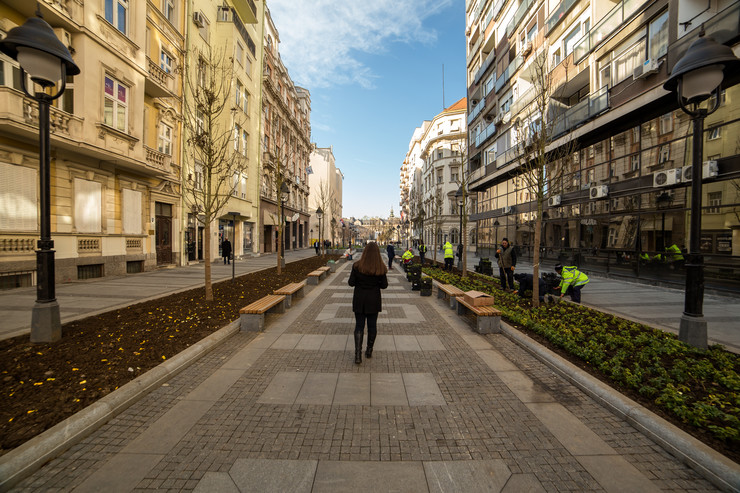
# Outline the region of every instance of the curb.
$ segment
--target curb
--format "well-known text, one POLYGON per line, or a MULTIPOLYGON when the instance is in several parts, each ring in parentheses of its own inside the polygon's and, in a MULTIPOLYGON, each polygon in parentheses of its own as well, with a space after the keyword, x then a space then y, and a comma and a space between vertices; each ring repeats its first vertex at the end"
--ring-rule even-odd
POLYGON ((561 357, 547 348, 535 342, 506 323, 501 322, 502 333, 521 346, 564 378, 618 416, 624 419, 655 442, 669 453, 680 460, 721 490, 728 492, 740 492, 740 465, 703 443, 666 420, 656 415, 638 403, 620 393, 561 357))
POLYGON ((26 442, 0 458, 0 492, 7 491, 65 450, 79 442, 109 420, 129 407, 153 390, 179 373, 227 339, 239 331, 239 319, 233 322, 206 337, 164 362, 37 436, 26 442))

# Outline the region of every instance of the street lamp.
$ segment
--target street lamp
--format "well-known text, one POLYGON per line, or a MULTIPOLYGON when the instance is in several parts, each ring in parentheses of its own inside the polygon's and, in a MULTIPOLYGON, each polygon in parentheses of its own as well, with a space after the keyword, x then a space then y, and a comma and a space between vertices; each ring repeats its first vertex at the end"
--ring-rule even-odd
POLYGON ((500 224, 498 220, 496 219, 493 224, 494 225, 495 233, 495 240, 494 251, 498 246, 498 228, 500 224))
POLYGON ((459 243, 462 243, 462 229, 463 207, 463 189, 462 184, 458 189, 455 194, 456 201, 458 206, 460 223, 459 236, 459 243))
POLYGON ((424 221, 426 214, 424 209, 422 209, 419 214, 419 218, 421 223, 421 232, 420 237, 421 241, 424 241, 424 221))
POLYGON ((409 223, 408 219, 406 219, 403 224, 404 226, 404 235, 406 236, 407 244, 407 248, 410 248, 409 242, 409 238, 410 234, 408 233, 409 223))
POLYGON ((691 44, 686 53, 674 66, 669 79, 664 85, 665 90, 676 91, 679 105, 684 112, 692 117, 693 127, 691 205, 689 252, 686 264, 686 283, 684 309, 680 322, 679 339, 687 344, 703 349, 707 348, 707 323, 703 316, 704 276, 703 258, 700 251, 702 184, 702 167, 704 119, 719 107, 721 86, 724 76, 735 72, 740 64, 739 60, 730 48, 704 36, 702 31, 699 38, 691 44), (714 103, 710 109, 700 107, 701 103, 715 95, 714 103))
POLYGON ((285 205, 288 199, 290 193, 290 189, 286 182, 283 181, 280 188, 280 204, 281 208, 279 232, 280 238, 278 255, 281 266, 284 267, 284 250, 285 240, 284 236, 285 222, 285 205))
POLYGON ((319 223, 319 229, 318 233, 319 239, 319 245, 323 256, 322 230, 322 226, 321 221, 323 217, 323 210, 319 206, 316 211, 316 213, 319 223))
POLYGON ((28 19, 23 25, 10 30, 4 40, 0 41, 0 51, 18 62, 21 69, 21 82, 24 92, 39 104, 39 171, 40 193, 40 237, 37 253, 37 298, 32 311, 31 334, 31 343, 56 342, 61 339, 61 326, 59 305, 55 297, 55 275, 54 244, 51 238, 50 185, 50 103, 62 95, 66 87, 66 78, 81 73, 68 50, 55 35, 51 26, 43 20, 39 7, 35 17, 28 19), (30 75, 32 81, 43 89, 32 94, 26 86, 26 72, 30 75), (61 84, 55 96, 44 92, 55 86, 61 80, 61 84))
POLYGON ((342 223, 342 247, 346 246, 345 245, 346 239, 346 224, 342 223))

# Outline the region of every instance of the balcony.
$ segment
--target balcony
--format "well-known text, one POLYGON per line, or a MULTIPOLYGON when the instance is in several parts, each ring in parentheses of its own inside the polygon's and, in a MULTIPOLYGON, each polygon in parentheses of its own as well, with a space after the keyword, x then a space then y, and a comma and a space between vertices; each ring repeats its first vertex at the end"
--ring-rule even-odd
POLYGON ((552 137, 555 138, 575 128, 585 122, 597 116, 609 108, 609 93, 607 87, 605 86, 570 108, 565 109, 559 108, 555 108, 556 120, 553 127, 552 133, 552 137))
POLYGON ((175 77, 162 69, 151 59, 147 56, 147 64, 148 70, 145 85, 145 89, 146 93, 154 97, 171 97, 175 96, 175 77))
POLYGON ((233 0, 233 5, 239 16, 245 23, 253 24, 257 23, 257 9, 255 4, 253 0, 233 0))
POLYGON ((147 146, 144 146, 146 154, 145 158, 147 166, 151 168, 168 174, 172 174, 172 170, 170 164, 171 156, 160 152, 147 146))
POLYGON ((524 0, 520 5, 515 14, 513 19, 508 23, 506 30, 506 36, 511 37, 519 24, 531 7, 537 3, 537 0, 524 0))
POLYGON ((546 23, 546 33, 548 34, 555 28, 571 9, 575 5, 577 4, 579 0, 564 0, 566 1, 561 1, 559 5, 548 19, 546 23))
POLYGON ((496 125, 493 123, 491 123, 481 132, 476 136, 475 143, 475 147, 480 147, 491 137, 496 134, 496 125))
POLYGON ((644 0, 623 0, 605 15, 606 16, 578 41, 574 48, 574 60, 576 64, 580 63, 585 57, 603 41, 607 39, 613 33, 622 27, 628 19, 640 11, 647 2, 644 0))
POLYGON ((491 52, 486 58, 481 66, 476 73, 474 79, 474 84, 477 84, 491 65, 495 60, 496 56, 495 55, 495 51, 491 51, 491 52))
POLYGON ((467 121, 468 125, 470 125, 472 121, 474 121, 477 116, 478 116, 485 106, 486 98, 485 100, 485 97, 480 100, 478 104, 474 106, 469 115, 467 121))
POLYGON ((522 55, 518 55, 509 65, 500 76, 496 79, 495 88, 495 92, 498 93, 506 84, 512 76, 521 65, 523 61, 522 55))

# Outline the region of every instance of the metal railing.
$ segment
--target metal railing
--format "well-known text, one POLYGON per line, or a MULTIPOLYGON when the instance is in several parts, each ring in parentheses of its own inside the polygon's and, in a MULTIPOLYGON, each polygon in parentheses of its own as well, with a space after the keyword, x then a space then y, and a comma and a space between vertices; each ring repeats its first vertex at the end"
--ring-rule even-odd
POLYGON ((607 86, 603 87, 575 105, 567 109, 558 116, 553 128, 553 138, 561 135, 603 112, 609 108, 609 92, 607 86))
POLYGON ((579 63, 594 49, 603 41, 604 41, 614 32, 624 26, 626 21, 640 10, 648 3, 643 0, 623 0, 604 16, 604 18, 597 24, 576 43, 573 51, 575 64, 579 63))

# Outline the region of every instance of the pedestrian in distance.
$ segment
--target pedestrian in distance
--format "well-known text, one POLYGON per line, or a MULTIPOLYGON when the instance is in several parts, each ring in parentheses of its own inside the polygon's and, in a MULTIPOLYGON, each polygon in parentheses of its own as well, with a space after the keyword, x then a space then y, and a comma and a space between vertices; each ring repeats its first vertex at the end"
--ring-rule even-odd
POLYGON ((427 248, 423 240, 421 240, 418 248, 420 260, 422 265, 423 266, 425 262, 425 257, 427 250, 427 248))
POLYGON ((377 243, 371 242, 364 248, 361 258, 353 264, 348 283, 350 287, 354 287, 352 306, 356 322, 354 331, 355 351, 355 363, 359 365, 362 361, 362 348, 365 326, 367 323, 367 342, 365 356, 371 359, 374 344, 377 334, 377 323, 378 313, 382 311, 381 290, 388 287, 387 270, 382 260, 377 243))
POLYGON ((230 260, 232 249, 232 247, 230 241, 226 238, 225 238, 222 243, 221 247, 223 260, 224 265, 229 264, 230 264, 230 260))
POLYGON ((316 240, 313 245, 317 256, 318 254, 319 256, 319 246, 320 248, 319 242, 320 241, 316 240))
POLYGON ((515 251, 513 247, 509 242, 507 238, 503 238, 501 245, 496 251, 495 257, 498 259, 501 287, 505 291, 513 291, 514 287, 513 276, 517 260, 515 251))
POLYGON ((560 285, 556 289, 561 289, 560 299, 567 295, 571 296, 571 300, 576 303, 581 303, 581 290, 589 281, 588 275, 578 270, 576 266, 562 266, 561 264, 557 264, 554 269, 561 277, 560 285))
POLYGON ((462 261, 463 247, 462 243, 458 243, 456 254, 456 255, 458 259, 458 269, 462 270, 462 261))
POLYGON ((395 250, 391 242, 387 246, 388 266, 388 271, 392 270, 392 264, 393 260, 395 257, 395 250))
POLYGON ((451 271, 453 267, 454 259, 454 252, 451 244, 448 240, 443 246, 444 254, 444 269, 451 271))

